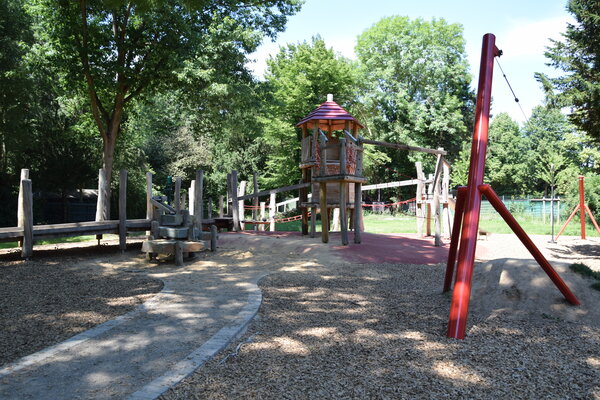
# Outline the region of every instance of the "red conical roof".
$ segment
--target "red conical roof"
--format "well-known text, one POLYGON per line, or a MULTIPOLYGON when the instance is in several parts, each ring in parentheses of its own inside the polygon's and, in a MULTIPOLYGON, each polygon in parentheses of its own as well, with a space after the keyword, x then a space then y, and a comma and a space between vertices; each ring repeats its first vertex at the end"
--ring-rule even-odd
MULTIPOLYGON (((332 100, 324 102, 298 123, 295 125, 298 127, 311 121, 319 121, 319 129, 328 130, 330 126, 332 130, 341 130, 345 128, 346 121, 353 121, 359 128, 363 128, 363 125, 344 109, 332 100)), ((312 124, 307 127, 312 129, 312 124)))

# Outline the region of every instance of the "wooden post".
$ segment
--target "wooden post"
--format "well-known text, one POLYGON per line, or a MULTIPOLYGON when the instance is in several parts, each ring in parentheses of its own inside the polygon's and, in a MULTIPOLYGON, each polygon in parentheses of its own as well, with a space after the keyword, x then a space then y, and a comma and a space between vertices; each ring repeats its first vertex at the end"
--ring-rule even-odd
POLYGON ((353 227, 354 225, 354 243, 359 244, 361 243, 361 230, 363 229, 362 224, 362 183, 355 183, 355 188, 354 211, 353 215, 354 219, 353 227))
POLYGON ((421 162, 415 162, 416 171, 418 180, 416 194, 416 211, 417 233, 418 237, 423 237, 424 212, 423 196, 424 186, 424 175, 422 170, 422 166, 421 162))
POLYGON ((182 266, 183 264, 183 242, 179 240, 178 239, 175 243, 175 262, 176 266, 182 266))
POLYGON ((224 215, 224 196, 222 195, 219 196, 218 205, 219 210, 218 213, 218 214, 221 219, 224 215))
POLYGON ((442 190, 441 197, 442 195, 443 213, 442 217, 443 221, 443 227, 444 237, 450 238, 451 234, 451 223, 448 203, 449 199, 449 189, 450 169, 449 165, 447 161, 443 160, 442 181, 442 190))
MULTIPOLYGON (((242 222, 245 218, 244 200, 239 200, 238 208, 240 225, 240 230, 244 231, 245 229, 245 224, 242 222)), ((238 192, 237 193, 238 197, 244 196, 246 191, 246 187, 247 181, 241 181, 239 184, 238 192)))
POLYGON ((239 203, 237 199, 238 197, 237 192, 238 194, 238 182, 237 171, 233 170, 231 173, 230 188, 230 196, 232 203, 233 232, 237 232, 240 230, 239 209, 239 203))
POLYGON ((187 209, 187 192, 186 194, 185 192, 181 194, 181 208, 182 210, 187 209))
POLYGON ((212 224, 214 225, 210 225, 210 250, 211 252, 215 252, 217 248, 217 235, 218 233, 216 225, 212 224))
POLYGON ((329 220, 327 204, 327 186, 326 182, 320 182, 320 191, 319 189, 320 197, 320 203, 322 230, 322 243, 328 243, 329 237, 328 232, 329 234, 329 220))
POLYGON ((181 211, 181 178, 176 176, 175 180, 174 201, 174 207, 178 215, 181 211))
POLYGON ((23 225, 23 234, 22 257, 29 260, 33 253, 33 206, 32 183, 31 179, 23 179, 20 183, 20 191, 23 195, 21 201, 20 207, 23 213, 22 217, 23 225))
MULTIPOLYGON (((260 220, 263 221, 264 221, 265 217, 266 203, 264 202, 260 202, 260 220)), ((265 231, 265 225, 263 224, 259 224, 259 231, 265 231)))
POLYGON ((123 253, 126 249, 127 224, 126 209, 127 183, 127 170, 121 169, 119 176, 119 248, 123 253))
POLYGON ((440 208, 441 177, 442 172, 443 158, 441 154, 438 154, 436 163, 435 172, 433 179, 433 201, 432 203, 434 219, 434 228, 435 232, 434 239, 434 246, 438 247, 441 246, 441 231, 440 208))
MULTIPOLYGON (((24 210, 22 209, 23 203, 23 197, 22 186, 20 183, 19 188, 20 186, 18 197, 17 221, 17 227, 24 227, 24 210)), ((20 182, 26 179, 29 179, 29 169, 21 169, 20 182)), ((23 241, 24 240, 20 239, 18 244, 22 247, 23 245, 23 241)))
MULTIPOLYGON (((258 216, 259 197, 254 197, 253 200, 252 220, 257 222, 258 216)), ((253 194, 254 194, 258 193, 259 189, 258 187, 257 174, 255 171, 253 174, 253 194)), ((258 224, 254 224, 253 229, 254 231, 258 231, 258 224)))
POLYGON ((276 198, 276 194, 272 193, 270 196, 269 210, 270 230, 272 232, 274 232, 276 228, 275 225, 275 216, 276 198))
POLYGON ((209 197, 208 199, 207 210, 207 217, 208 219, 212 219, 213 217, 212 200, 213 199, 209 197))
POLYGON ((151 219, 153 218, 153 206, 151 201, 152 199, 152 173, 148 172, 146 174, 146 201, 147 199, 146 208, 146 219, 150 220, 151 219))
POLYGON ((231 210, 229 207, 229 205, 231 201, 231 181, 232 183, 231 177, 231 173, 227 173, 226 188, 226 202, 225 200, 226 214, 224 215, 231 215, 231 210))
POLYGON ((195 216, 195 209, 194 211, 195 203, 195 187, 196 181, 192 180, 190 184, 189 191, 189 209, 190 215, 195 216))
POLYGON ((203 207, 203 178, 204 170, 197 170, 196 175, 194 191, 194 217, 195 225, 200 233, 202 231, 203 207))
MULTIPOLYGON (((340 220, 341 236, 343 245, 348 245, 348 229, 347 206, 347 182, 341 180, 340 184, 340 205, 339 210, 340 220)), ((344 149, 344 155, 345 153, 345 147, 342 145, 342 149, 344 149)))
POLYGON ((336 232, 341 231, 340 224, 340 209, 339 207, 335 207, 332 211, 331 226, 331 231, 336 232))
MULTIPOLYGON (((302 204, 308 203, 308 188, 301 188, 299 192, 299 205, 301 209, 301 227, 302 235, 308 235, 308 207, 303 207, 302 204)), ((302 178, 301 183, 309 182, 308 172, 308 168, 303 168, 301 172, 302 172, 302 178)))

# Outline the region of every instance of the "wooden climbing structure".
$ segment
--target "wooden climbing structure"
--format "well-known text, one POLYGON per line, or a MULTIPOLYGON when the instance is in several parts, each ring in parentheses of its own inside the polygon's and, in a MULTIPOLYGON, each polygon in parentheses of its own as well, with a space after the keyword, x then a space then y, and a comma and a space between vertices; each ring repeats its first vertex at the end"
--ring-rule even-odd
POLYGON ((303 188, 300 193, 300 207, 302 211, 302 234, 309 234, 308 215, 311 208, 311 236, 315 231, 317 208, 321 211, 322 234, 322 242, 327 243, 329 239, 329 213, 335 208, 339 208, 342 244, 348 245, 348 227, 355 230, 354 243, 361 243, 360 232, 362 228, 362 186, 367 180, 362 174, 363 145, 359 142, 358 131, 363 125, 334 101, 332 95, 328 95, 327 101, 323 103, 296 125, 302 130, 302 154, 300 167, 302 172, 302 183, 311 183, 312 194, 310 202, 308 198, 308 188, 303 188), (350 224, 348 224, 348 211, 350 211, 350 224))

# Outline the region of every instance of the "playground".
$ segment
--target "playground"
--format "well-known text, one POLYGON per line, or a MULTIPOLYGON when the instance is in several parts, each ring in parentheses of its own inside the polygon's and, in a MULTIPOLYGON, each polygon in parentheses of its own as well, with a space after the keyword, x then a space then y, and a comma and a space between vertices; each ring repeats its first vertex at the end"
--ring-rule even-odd
POLYGON ((182 178, 176 177, 173 197, 154 192, 151 172, 146 173, 146 219, 127 219, 127 170, 119 172, 118 220, 110 220, 109 170, 99 170, 96 221, 43 225, 33 223, 33 184, 28 170, 22 168, 16 226, 0 229, 0 241, 19 241, 20 250, 2 250, 2 328, 0 332, 0 398, 125 398, 129 399, 250 398, 417 398, 421 397, 502 398, 600 398, 600 262, 598 237, 586 237, 586 213, 600 233, 584 194, 584 176, 579 177, 579 202, 556 237, 529 236, 490 185, 484 182, 494 58, 502 56, 491 33, 484 35, 467 186, 460 186, 451 194, 449 183, 450 164, 445 150, 366 139, 358 133, 365 126, 333 100, 332 95, 296 125, 301 131, 300 183, 259 191, 257 173, 253 173, 253 191, 249 195, 236 169, 227 175, 227 194, 220 197, 215 211, 212 199, 205 199, 204 171, 198 169, 188 191, 183 193, 182 178), (413 203, 417 234, 374 234, 365 229, 363 190, 415 185, 415 197, 395 204, 413 203), (415 162, 416 179, 370 185, 362 170, 365 145, 423 153, 435 161, 433 173, 426 177, 421 162, 415 162), (300 214, 299 232, 276 232, 275 224, 291 220, 274 218, 278 194, 291 192, 300 214), (483 196, 515 234, 490 234, 479 226, 483 196), (96 235, 97 242, 39 245, 41 239, 83 235, 96 235), (559 236, 579 211, 581 238, 559 236), (119 239, 105 239, 105 234, 117 234, 119 239), (321 230, 317 236, 317 213, 321 230))
POLYGON ((7 272, 23 274, 26 267, 28 282, 36 282, 35 290, 25 291, 18 286, 3 284, 3 311, 24 333, 28 324, 40 324, 25 341, 19 331, 2 330, 2 397, 51 395, 57 397, 152 398, 173 386, 162 398, 309 397, 381 397, 420 396, 456 395, 495 398, 504 396, 595 397, 600 396, 600 311, 594 306, 600 299, 600 292, 590 288, 591 279, 578 276, 567 267, 574 262, 583 262, 600 272, 597 238, 562 237, 558 244, 550 244, 546 235, 532 238, 582 302, 580 307, 571 307, 513 235, 495 235, 479 240, 467 339, 460 342, 444 336, 451 297, 441 291, 448 246, 434 247, 431 238, 422 239, 409 235, 363 235, 361 245, 332 245, 295 233, 221 233, 217 252, 204 252, 181 268, 167 262, 148 264, 137 242, 121 255, 116 241, 98 247, 94 242, 43 246, 36 250, 35 260, 22 261, 17 250, 4 250, 1 256, 7 272), (211 361, 198 356, 198 349, 237 324, 239 316, 250 311, 252 303, 258 312, 238 339, 233 329, 227 349, 216 353, 211 361), (74 292, 66 305, 51 300, 54 288, 67 293, 68 285, 80 272, 88 275, 79 282, 82 293, 96 287, 111 288, 103 294, 100 288, 95 302, 74 292), (87 343, 70 343, 63 340, 114 318, 120 313, 130 317, 86 339, 87 343), (193 373, 181 362, 190 359, 206 364, 193 373), (131 277, 129 285, 114 286, 115 278, 131 277), (75 379, 55 385, 66 370, 75 379), (38 356, 24 363, 19 357, 41 350, 38 356), (56 352, 42 350, 58 343, 68 344, 56 352), (15 311, 15 307, 29 297, 26 310, 15 311), (144 312, 131 314, 142 301, 146 301, 144 312), (117 307, 117 314, 107 311, 107 304, 117 307), (92 351, 109 347, 120 351, 92 351), (415 255, 425 261, 415 264, 415 255), (30 378, 27 386, 18 384, 30 378), (409 242, 410 248, 397 246, 409 242))

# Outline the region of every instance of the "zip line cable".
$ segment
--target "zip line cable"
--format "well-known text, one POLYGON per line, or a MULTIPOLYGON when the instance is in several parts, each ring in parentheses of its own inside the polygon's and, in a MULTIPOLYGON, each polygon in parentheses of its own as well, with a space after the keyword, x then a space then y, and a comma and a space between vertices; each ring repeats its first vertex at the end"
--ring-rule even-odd
POLYGON ((495 58, 498 66, 513 96, 515 101, 519 107, 524 117, 526 122, 528 122, 528 119, 513 89, 510 83, 507 78, 507 77, 502 68, 498 60, 498 58, 495 58))

